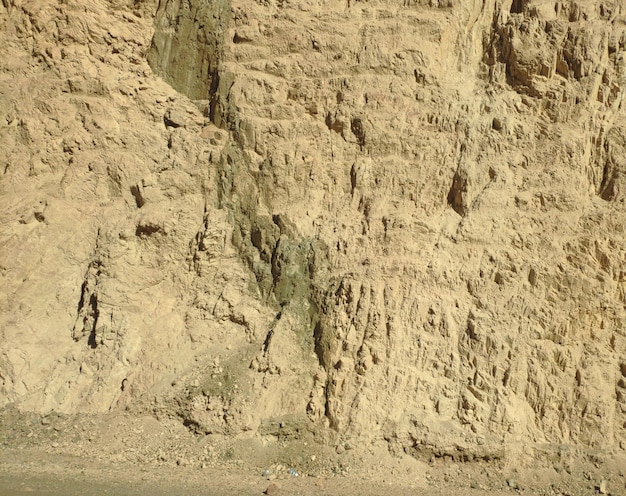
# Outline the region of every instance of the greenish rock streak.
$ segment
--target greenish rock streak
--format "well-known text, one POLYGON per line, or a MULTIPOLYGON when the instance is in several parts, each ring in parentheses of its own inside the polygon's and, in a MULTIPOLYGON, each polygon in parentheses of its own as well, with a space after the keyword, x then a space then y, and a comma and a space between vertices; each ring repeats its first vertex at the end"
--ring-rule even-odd
POLYGON ((226 0, 212 0, 205 2, 186 2, 179 0, 162 0, 159 4, 156 16, 154 36, 148 54, 148 61, 153 70, 177 90, 193 100, 210 100, 216 89, 219 81, 218 69, 223 47, 223 42, 230 14, 230 2, 226 0))

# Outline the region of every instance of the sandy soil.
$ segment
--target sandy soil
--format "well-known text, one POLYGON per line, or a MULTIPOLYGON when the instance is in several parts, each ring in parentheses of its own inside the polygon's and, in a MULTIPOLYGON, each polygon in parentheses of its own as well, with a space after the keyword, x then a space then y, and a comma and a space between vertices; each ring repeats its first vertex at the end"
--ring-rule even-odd
POLYGON ((433 468, 428 480, 415 478, 409 473, 391 477, 387 480, 373 481, 356 476, 314 477, 301 476, 272 481, 258 473, 235 467, 224 469, 208 468, 136 466, 125 464, 105 464, 78 457, 48 455, 37 450, 3 450, 0 468, 0 496, 21 494, 38 495, 142 495, 258 495, 275 490, 274 494, 310 496, 335 495, 429 495, 434 496, 527 494, 564 495, 599 494, 601 486, 606 494, 623 494, 623 475, 613 478, 612 483, 603 486, 590 480, 575 480, 573 476, 561 477, 554 471, 551 475, 545 470, 523 472, 518 479, 504 478, 500 470, 492 470, 493 480, 499 480, 498 487, 485 487, 471 479, 480 479, 481 467, 463 467, 462 475, 448 476, 450 466, 433 468), (519 481, 528 480, 528 485, 519 481))
POLYGON ((3 461, 0 467, 0 495, 24 494, 39 495, 79 495, 83 496, 104 494, 119 495, 158 495, 175 494, 183 496, 200 494, 217 495, 260 495, 273 484, 279 487, 276 494, 303 495, 375 495, 386 494, 390 496, 414 494, 447 495, 476 494, 511 494, 508 490, 484 490, 458 486, 459 482, 449 483, 433 480, 432 484, 424 485, 425 481, 411 480, 410 474, 403 475, 399 481, 392 475, 389 481, 372 482, 355 476, 343 477, 292 477, 272 482, 261 474, 235 468, 226 469, 178 467, 131 466, 123 464, 102 464, 76 457, 47 455, 37 450, 3 450, 2 455, 3 461))
POLYGON ((546 446, 544 453, 534 452, 534 461, 516 464, 514 460, 460 462, 447 458, 418 459, 405 455, 391 455, 384 446, 349 446, 347 450, 306 441, 302 439, 271 442, 253 436, 248 439, 230 439, 226 437, 194 435, 174 419, 160 419, 119 414, 95 416, 82 415, 41 417, 5 409, 0 416, 0 495, 160 495, 259 495, 265 492, 281 495, 429 495, 436 496, 526 494, 549 495, 626 494, 626 456, 618 451, 585 453, 563 446, 557 459, 546 446))

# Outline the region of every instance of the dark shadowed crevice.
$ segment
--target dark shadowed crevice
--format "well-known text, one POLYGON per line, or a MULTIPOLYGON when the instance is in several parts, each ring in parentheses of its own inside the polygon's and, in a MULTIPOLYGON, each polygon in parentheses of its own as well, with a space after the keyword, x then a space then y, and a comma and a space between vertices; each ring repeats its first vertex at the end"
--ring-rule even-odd
POLYGON ((522 13, 524 9, 524 4, 527 3, 525 0, 513 0, 511 5, 510 12, 513 13, 522 13))
POLYGON ((599 196, 604 200, 609 201, 613 199, 615 195, 615 178, 616 174, 614 169, 607 163, 604 167, 603 171, 602 180, 600 187, 599 196))

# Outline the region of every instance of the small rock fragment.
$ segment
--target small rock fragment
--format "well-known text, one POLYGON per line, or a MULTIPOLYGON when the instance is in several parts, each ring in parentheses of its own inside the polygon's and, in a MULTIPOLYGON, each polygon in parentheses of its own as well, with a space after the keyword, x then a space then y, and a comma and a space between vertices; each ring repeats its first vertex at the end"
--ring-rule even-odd
POLYGON ((174 108, 169 108, 166 112, 164 116, 164 123, 166 127, 174 127, 172 128, 184 127, 188 120, 185 112, 174 108))
POLYGON ((264 492, 264 494, 269 495, 267 496, 277 494, 280 488, 280 487, 277 483, 271 482, 268 486, 264 492))
POLYGON ((601 494, 608 494, 607 482, 606 480, 602 480, 599 485, 598 488, 598 493, 601 494))
POLYGON ((506 480, 507 485, 511 488, 513 489, 517 489, 518 487, 518 485, 515 479, 510 478, 506 480))
POLYGON ((201 127, 204 123, 204 119, 195 108, 191 107, 188 108, 171 105, 164 114, 163 119, 165 126, 169 128, 179 128, 183 127, 188 129, 201 127))

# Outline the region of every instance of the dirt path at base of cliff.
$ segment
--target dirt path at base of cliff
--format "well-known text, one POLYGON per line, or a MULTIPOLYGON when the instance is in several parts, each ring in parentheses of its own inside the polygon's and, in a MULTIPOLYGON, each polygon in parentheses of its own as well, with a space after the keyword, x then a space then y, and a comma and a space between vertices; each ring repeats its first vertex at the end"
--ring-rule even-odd
POLYGON ((3 452, 3 461, 0 465, 0 496, 20 494, 81 496, 106 494, 119 496, 142 495, 261 495, 273 484, 277 494, 292 495, 330 495, 341 494, 348 495, 385 494, 390 495, 429 494, 433 495, 480 494, 506 494, 500 491, 473 490, 465 487, 456 489, 449 487, 425 487, 409 480, 382 482, 373 482, 355 477, 292 477, 271 482, 260 474, 254 474, 247 470, 237 469, 201 469, 185 467, 144 467, 115 464, 104 465, 73 457, 58 457, 35 451, 7 451, 3 452))
POLYGON ((83 415, 42 417, 5 410, 0 416, 0 496, 19 495, 111 495, 115 496, 154 495, 198 496, 203 495, 259 495, 263 494, 312 496, 415 495, 443 496, 524 494, 545 496, 605 494, 626 495, 626 454, 616 450, 585 451, 563 445, 538 447, 525 457, 464 461, 445 456, 409 456, 400 451, 392 453, 385 444, 336 444, 318 443, 306 436, 301 439, 267 439, 256 435, 235 439, 218 435, 198 435, 191 432, 174 419, 114 414, 101 416, 83 415))
POLYGON ((389 496, 412 495, 438 496, 528 494, 547 495, 625 494, 624 475, 625 460, 616 458, 607 461, 601 468, 608 477, 598 480, 598 474, 587 471, 576 473, 559 472, 553 468, 529 468, 511 471, 485 465, 445 463, 430 466, 427 474, 404 471, 392 471, 386 476, 380 473, 374 481, 357 473, 343 476, 310 477, 305 474, 273 480, 248 467, 199 468, 195 467, 149 466, 125 463, 110 463, 74 456, 49 454, 40 449, 1 449, 0 454, 0 496, 19 495, 45 495, 84 496, 105 494, 115 496, 154 495, 256 495, 267 494, 309 496, 336 495, 385 495, 389 496))

